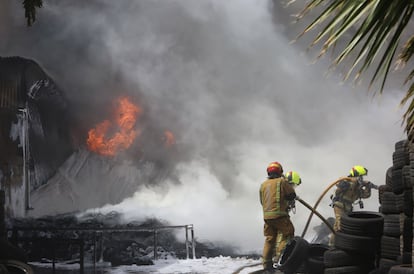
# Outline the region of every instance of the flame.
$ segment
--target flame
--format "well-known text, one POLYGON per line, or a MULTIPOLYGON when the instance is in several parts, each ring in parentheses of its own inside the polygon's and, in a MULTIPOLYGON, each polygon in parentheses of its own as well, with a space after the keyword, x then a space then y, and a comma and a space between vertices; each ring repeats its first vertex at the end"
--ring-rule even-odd
POLYGON ((140 130, 134 129, 138 116, 142 113, 142 109, 136 105, 135 105, 126 97, 121 97, 117 99, 117 107, 115 111, 115 118, 113 123, 109 120, 105 120, 97 125, 88 132, 87 145, 90 150, 105 156, 114 156, 118 151, 126 149, 131 146, 137 136, 141 134, 140 130), (108 139, 108 131, 113 129, 117 130, 112 137, 108 139))
POLYGON ((174 134, 170 131, 169 130, 165 130, 164 133, 164 142, 165 146, 170 147, 175 144, 175 138, 174 134))

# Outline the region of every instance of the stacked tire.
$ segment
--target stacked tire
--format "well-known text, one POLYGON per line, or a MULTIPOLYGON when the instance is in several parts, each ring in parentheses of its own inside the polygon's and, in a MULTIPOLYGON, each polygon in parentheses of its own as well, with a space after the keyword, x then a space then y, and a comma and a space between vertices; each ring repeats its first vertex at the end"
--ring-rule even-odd
POLYGON ((329 250, 329 246, 324 244, 312 243, 310 243, 309 247, 308 256, 305 263, 305 271, 302 273, 309 274, 320 274, 324 273, 325 268, 324 259, 324 254, 329 250))
POLYGON ((393 186, 393 192, 399 195, 402 188, 402 212, 400 215, 400 229, 401 233, 400 240, 400 260, 403 265, 412 264, 412 250, 413 228, 413 193, 412 172, 414 176, 414 152, 411 152, 411 147, 408 140, 401 140, 395 144, 395 151, 393 155, 393 163, 394 171, 401 169, 401 176, 399 179, 395 174, 393 177, 393 185, 395 185, 394 177, 396 177, 397 183, 400 179, 401 186, 400 188, 393 186))
POLYGON ((360 274, 365 274, 375 269, 376 263, 380 249, 381 239, 383 228, 384 219, 382 214, 377 212, 360 211, 351 212, 342 216, 341 221, 340 230, 336 232, 334 240, 334 248, 329 250, 324 253, 325 274, 347 273, 360 274))
MULTIPOLYGON (((379 187, 379 198, 380 206, 379 210, 384 216, 384 224, 383 235, 381 239, 381 250, 379 264, 377 273, 387 273, 392 270, 394 272, 406 265, 412 263, 412 240, 413 194, 411 178, 411 170, 414 169, 414 163, 412 169, 410 163, 411 154, 407 140, 401 140, 395 144, 395 150, 393 154, 393 165, 387 170, 385 184, 379 187)), ((398 273, 408 273, 406 272, 395 272, 398 273)), ((414 155, 411 156, 414 160, 414 155)))

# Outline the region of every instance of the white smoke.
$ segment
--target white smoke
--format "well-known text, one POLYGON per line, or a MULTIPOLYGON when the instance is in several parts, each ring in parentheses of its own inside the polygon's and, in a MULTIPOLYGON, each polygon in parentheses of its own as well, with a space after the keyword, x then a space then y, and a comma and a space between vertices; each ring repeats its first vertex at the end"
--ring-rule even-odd
MULTIPOLYGON (((403 111, 398 106, 402 94, 402 90, 385 90, 383 96, 372 99, 365 86, 353 87, 347 83, 340 85, 341 77, 335 74, 325 77, 328 66, 326 59, 312 65, 313 58, 307 55, 302 44, 289 44, 292 38, 290 22, 285 21, 286 14, 277 20, 282 11, 275 12, 270 2, 260 0, 140 1, 76 1, 46 1, 33 27, 26 28, 20 5, 10 7, 9 27, 7 43, 0 44, 0 56, 18 55, 36 59, 66 91, 82 116, 98 109, 108 100, 125 89, 143 99, 153 116, 154 123, 171 128, 176 134, 177 143, 188 151, 186 161, 176 158, 180 184, 167 182, 153 187, 146 186, 118 205, 109 205, 100 210, 119 210, 125 212, 127 218, 161 217, 174 224, 194 224, 196 237, 213 241, 227 241, 246 250, 260 250, 263 242, 261 209, 258 198, 258 188, 266 176, 265 169, 269 162, 278 161, 283 164, 285 171, 294 170, 300 173, 303 183, 297 190, 298 195, 312 205, 328 184, 347 173, 352 166, 358 164, 366 166, 369 171, 368 179, 379 185, 385 183, 385 171, 391 165, 395 142, 405 138, 400 122, 403 111)), ((300 235, 309 212, 298 204, 296 214, 291 217, 296 227, 296 234, 300 235)), ((318 208, 325 217, 333 216, 327 197, 318 208)), ((365 206, 366 210, 378 210, 378 199, 375 193, 365 206)), ((313 225, 322 223, 314 216, 313 225)))

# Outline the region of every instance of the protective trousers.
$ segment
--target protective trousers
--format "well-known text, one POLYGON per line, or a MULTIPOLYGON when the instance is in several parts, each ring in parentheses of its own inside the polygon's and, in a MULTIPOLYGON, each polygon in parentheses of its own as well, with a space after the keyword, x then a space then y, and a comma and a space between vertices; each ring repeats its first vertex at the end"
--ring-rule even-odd
MULTIPOLYGON (((280 252, 284 249, 287 243, 290 239, 294 237, 294 227, 291 221, 289 216, 284 216, 276 219, 270 219, 264 220, 264 231, 265 241, 263 251, 263 265, 264 269, 268 269, 272 267, 273 263, 273 256, 276 255, 276 250, 280 250, 280 252), (280 243, 277 243, 277 238, 279 233, 281 234, 281 238, 280 243)), ((278 261, 279 257, 275 257, 275 261, 278 261)), ((280 253, 279 254, 276 256, 280 256, 280 253)))
POLYGON ((281 254, 284 247, 281 243, 283 239, 283 235, 280 231, 277 236, 276 243, 276 248, 275 253, 274 260, 277 261, 281 254))
MULTIPOLYGON (((341 217, 345 212, 345 211, 342 207, 334 206, 333 209, 334 209, 335 221, 333 228, 335 232, 339 230, 340 229, 341 217)), ((334 235, 332 232, 329 241, 329 246, 334 246, 334 235)))

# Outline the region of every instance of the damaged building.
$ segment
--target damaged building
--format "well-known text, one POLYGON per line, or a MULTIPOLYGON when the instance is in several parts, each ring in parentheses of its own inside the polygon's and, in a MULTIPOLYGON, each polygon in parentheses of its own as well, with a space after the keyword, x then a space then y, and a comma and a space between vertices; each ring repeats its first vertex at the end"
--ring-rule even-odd
POLYGON ((6 214, 13 217, 24 217, 32 207, 30 193, 42 186, 55 174, 58 168, 74 150, 70 136, 70 119, 68 109, 68 103, 62 91, 38 63, 32 60, 19 57, 0 58, 0 178, 1 188, 5 193, 5 206, 6 214))

